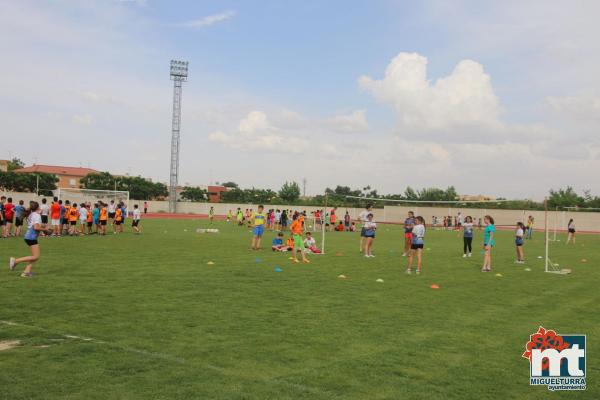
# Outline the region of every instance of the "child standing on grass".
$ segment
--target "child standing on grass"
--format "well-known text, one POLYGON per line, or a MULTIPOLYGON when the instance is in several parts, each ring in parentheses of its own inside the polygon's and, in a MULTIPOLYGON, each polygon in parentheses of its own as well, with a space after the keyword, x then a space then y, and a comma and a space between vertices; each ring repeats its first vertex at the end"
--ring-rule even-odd
POLYGON ((300 253, 304 263, 308 263, 310 262, 306 257, 304 244, 302 236, 303 230, 303 224, 304 216, 298 215, 293 221, 290 227, 294 243, 294 256, 293 260, 296 264, 300 262, 298 259, 297 254, 300 253))
POLYGON ((266 221, 266 216, 264 212, 264 205, 259 205, 256 213, 252 214, 252 219, 249 223, 253 221, 253 229, 252 250, 260 250, 261 239, 264 232, 266 221))
POLYGON ((84 203, 83 205, 83 202, 80 206, 79 211, 79 220, 81 232, 82 235, 85 235, 88 216, 88 211, 84 203))
POLYGON ((100 205, 99 219, 100 227, 100 234, 102 235, 106 235, 108 218, 108 214, 107 207, 106 203, 101 202, 100 205))
POLYGON ((571 240, 574 245, 575 243, 575 237, 576 233, 575 224, 573 219, 570 219, 568 225, 568 235, 566 243, 568 245, 571 240))
POLYGON ((526 239, 532 239, 533 230, 534 224, 534 220, 533 216, 530 215, 528 218, 526 230, 526 239))
POLYGON ((87 231, 88 235, 91 235, 93 232, 94 218, 90 203, 86 205, 87 213, 87 220, 86 218, 87 226, 87 231))
POLYGON ((364 236, 366 240, 364 251, 364 256, 367 258, 371 258, 376 257, 372 253, 372 248, 375 237, 375 233, 377 228, 377 224, 373 220, 373 214, 369 213, 366 218, 367 218, 364 225, 364 236))
POLYGON ((366 254, 365 249, 365 244, 367 240, 366 236, 365 235, 365 229, 364 224, 367 222, 367 216, 372 213, 372 208, 373 208, 372 204, 367 204, 365 210, 361 211, 359 215, 359 220, 363 225, 361 229, 360 236, 361 236, 360 245, 360 252, 366 254))
POLYGON ((93 224, 95 228, 95 233, 98 234, 99 230, 100 221, 99 219, 100 215, 100 211, 99 204, 97 203, 95 203, 92 212, 93 220, 93 224))
POLYGON ((25 212, 24 201, 20 199, 19 204, 15 206, 15 231, 14 236, 17 237, 21 235, 21 231, 25 215, 25 212))
POLYGON ((122 229, 123 217, 122 209, 119 204, 115 209, 115 214, 113 222, 114 222, 113 227, 113 234, 121 233, 123 228, 122 229))
POLYGON ((53 231, 52 236, 59 236, 60 232, 60 224, 61 204, 56 196, 54 197, 51 205, 50 206, 50 217, 52 229, 53 231))
POLYGON ((404 251, 402 254, 403 257, 407 256, 411 248, 412 244, 412 231, 415 224, 414 211, 409 211, 407 217, 404 222, 404 237, 405 241, 404 246, 404 251))
POLYGON ((473 228, 474 228, 472 216, 467 216, 464 223, 462 224, 463 234, 463 257, 471 257, 472 255, 473 228))
POLYGON ((41 218, 39 202, 31 202, 29 209, 24 212, 27 219, 27 224, 28 228, 24 238, 25 242, 29 247, 31 251, 31 256, 19 258, 10 257, 9 262, 9 268, 12 272, 18 264, 26 262, 28 263, 20 277, 29 278, 33 277, 32 271, 33 265, 40 258, 40 250, 38 240, 39 233, 44 230, 41 218))
POLYGON ((210 225, 212 225, 214 218, 215 213, 214 209, 215 208, 211 206, 209 212, 209 217, 210 225))
POLYGON ((69 234, 73 236, 77 234, 77 224, 79 213, 77 206, 77 203, 73 203, 72 207, 70 207, 69 212, 69 234))
POLYGON ((484 233, 484 242, 483 246, 484 252, 484 262, 482 267, 481 272, 490 272, 492 263, 492 249, 496 243, 494 238, 496 230, 494 224, 494 219, 489 215, 485 215, 484 220, 486 227, 484 233))
POLYGON ((140 229, 141 213, 139 209, 137 204, 135 204, 134 207, 132 222, 132 228, 135 234, 139 234, 141 233, 140 229))
POLYGON ((411 274, 412 270, 413 259, 415 254, 417 255, 417 265, 416 274, 420 274, 422 269, 422 256, 424 244, 425 228, 425 222, 423 216, 417 216, 415 219, 415 223, 412 232, 412 236, 411 249, 408 258, 408 266, 406 270, 407 274, 411 274))
POLYGON ((12 226, 14 218, 14 213, 15 207, 12 202, 12 198, 8 197, 7 201, 4 205, 4 210, 3 208, 4 216, 4 238, 12 236, 12 226))
POLYGON ((525 227, 522 222, 518 222, 516 227, 515 236, 515 241, 517 258, 516 263, 521 264, 525 264, 523 247, 524 243, 524 235, 525 227))

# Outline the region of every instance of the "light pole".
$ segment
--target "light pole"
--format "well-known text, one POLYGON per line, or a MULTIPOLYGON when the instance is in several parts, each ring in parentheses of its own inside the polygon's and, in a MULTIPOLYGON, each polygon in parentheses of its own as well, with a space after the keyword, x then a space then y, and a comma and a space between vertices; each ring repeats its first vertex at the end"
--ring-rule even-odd
POLYGON ((177 191, 179 163, 180 132, 181 112, 181 105, 182 83, 187 80, 189 63, 185 61, 171 60, 170 67, 170 78, 174 81, 173 102, 172 127, 171 157, 170 168, 169 197, 169 212, 175 213, 177 204, 177 191))

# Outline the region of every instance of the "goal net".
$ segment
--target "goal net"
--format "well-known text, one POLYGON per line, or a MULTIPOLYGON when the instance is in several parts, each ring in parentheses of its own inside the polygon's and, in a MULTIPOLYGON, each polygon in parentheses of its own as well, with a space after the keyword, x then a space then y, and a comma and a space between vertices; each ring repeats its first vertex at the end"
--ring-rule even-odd
POLYGON ((549 243, 553 241, 555 242, 557 241, 556 237, 558 212, 558 208, 556 208, 553 233, 552 238, 550 232, 550 224, 548 210, 548 201, 546 198, 544 202, 545 207, 544 228, 545 250, 545 254, 544 259, 545 267, 544 271, 548 273, 552 273, 564 275, 568 274, 572 271, 569 269, 561 268, 559 263, 557 263, 550 258, 550 252, 549 243))
POLYGON ((58 188, 57 195, 58 198, 63 201, 68 200, 73 203, 93 203, 100 201, 108 203, 112 200, 116 203, 122 202, 127 205, 127 209, 130 210, 129 199, 129 191, 100 190, 73 188, 58 188))

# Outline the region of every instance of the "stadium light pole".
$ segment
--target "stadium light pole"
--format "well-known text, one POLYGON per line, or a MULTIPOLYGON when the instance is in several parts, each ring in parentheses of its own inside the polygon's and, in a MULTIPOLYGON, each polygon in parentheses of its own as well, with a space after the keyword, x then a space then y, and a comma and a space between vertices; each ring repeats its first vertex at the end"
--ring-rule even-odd
POLYGON ((182 82, 187 81, 188 71, 188 61, 171 60, 170 65, 170 79, 174 81, 173 102, 172 127, 171 158, 170 167, 169 196, 169 212, 175 213, 177 205, 177 189, 178 179, 180 138, 181 106, 182 82))

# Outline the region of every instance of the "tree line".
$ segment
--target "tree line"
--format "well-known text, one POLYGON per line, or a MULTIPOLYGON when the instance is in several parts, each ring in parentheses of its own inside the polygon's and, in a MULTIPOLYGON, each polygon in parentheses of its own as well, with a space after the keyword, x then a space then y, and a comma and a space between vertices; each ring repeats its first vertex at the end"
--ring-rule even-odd
MULTIPOLYGON (((410 201, 402 204, 402 200, 423 202, 420 206, 434 206, 436 201, 459 201, 459 195, 452 185, 444 189, 432 187, 420 189, 415 189, 409 186, 401 194, 379 194, 377 190, 369 186, 353 189, 349 186, 337 185, 334 189, 326 188, 324 194, 302 198, 299 184, 293 181, 284 183, 279 191, 251 187, 244 189, 233 181, 221 183, 229 189, 221 194, 221 203, 302 205, 309 206, 324 206, 326 201, 328 206, 337 207, 353 207, 360 208, 371 202, 376 207, 382 207, 386 205, 411 205, 410 201), (376 199, 375 201, 366 198, 376 199)), ((129 191, 131 198, 141 200, 160 200, 169 196, 166 184, 151 181, 142 177, 114 176, 107 172, 89 174, 81 179, 81 188, 87 189, 129 191)), ((24 167, 24 163, 16 157, 8 162, 8 172, 0 171, 0 190, 6 191, 38 193, 47 196, 52 195, 52 191, 57 189, 56 185, 59 180, 55 175, 44 173, 18 173, 13 171, 24 167)), ((600 197, 592 195, 588 189, 579 195, 571 186, 557 190, 551 189, 547 197, 549 210, 569 208, 578 209, 598 209, 593 211, 600 211, 600 197)), ((525 199, 507 200, 500 197, 497 202, 486 202, 484 206, 480 203, 458 202, 453 207, 470 208, 507 209, 544 210, 544 203, 525 199)), ((195 202, 203 202, 208 200, 207 190, 196 187, 185 186, 180 194, 182 199, 195 202)))

